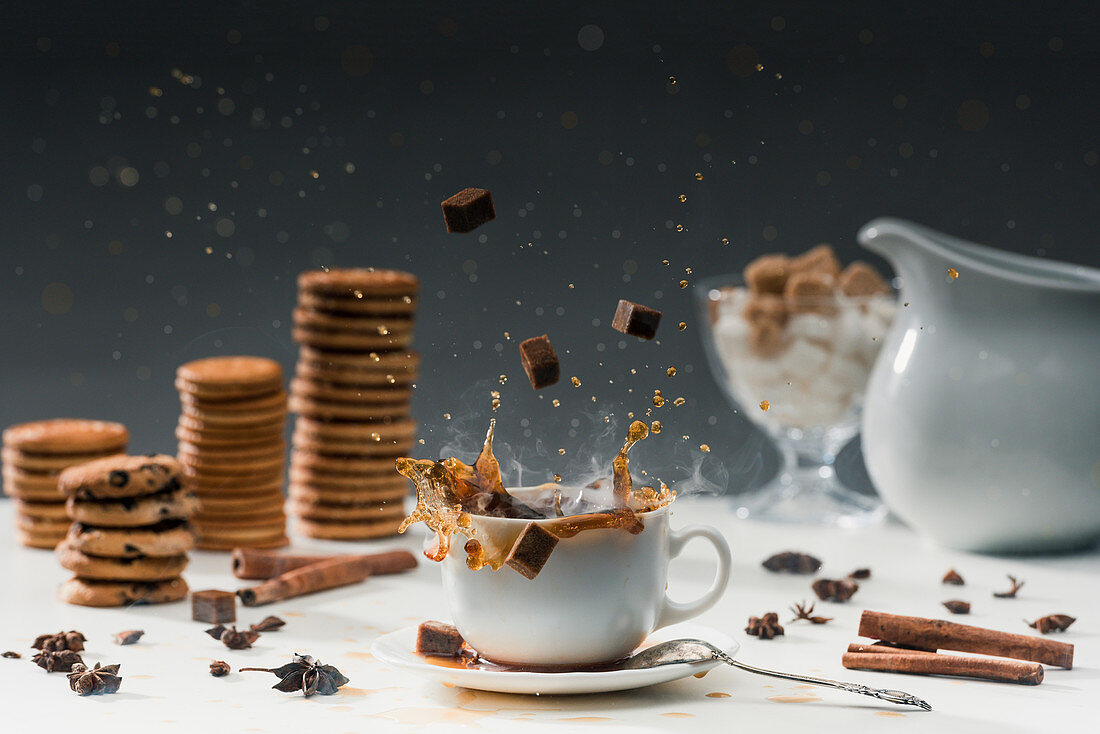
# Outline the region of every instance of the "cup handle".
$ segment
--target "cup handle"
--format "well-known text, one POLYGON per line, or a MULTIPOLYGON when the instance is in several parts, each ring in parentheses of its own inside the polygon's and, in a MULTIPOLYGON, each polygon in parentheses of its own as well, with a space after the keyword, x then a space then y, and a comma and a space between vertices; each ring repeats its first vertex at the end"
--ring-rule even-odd
POLYGON ((722 534, 715 528, 704 525, 691 525, 677 531, 670 531, 669 555, 670 559, 678 556, 689 541, 694 538, 699 537, 706 539, 713 545, 717 554, 718 565, 710 588, 697 600, 684 603, 673 601, 666 593, 657 617, 656 629, 678 623, 696 616, 710 608, 721 598, 728 584, 732 559, 729 546, 722 534))

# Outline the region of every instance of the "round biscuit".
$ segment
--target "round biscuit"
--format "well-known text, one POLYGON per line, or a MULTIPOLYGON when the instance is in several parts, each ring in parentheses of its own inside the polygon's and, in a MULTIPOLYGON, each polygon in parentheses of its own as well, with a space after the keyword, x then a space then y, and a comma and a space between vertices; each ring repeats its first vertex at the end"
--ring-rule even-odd
POLYGON ((335 383, 296 377, 291 380, 291 394, 304 398, 313 398, 323 401, 339 402, 343 403, 386 404, 409 401, 412 396, 412 391, 409 387, 396 385, 371 388, 356 386, 346 386, 335 383))
POLYGON ((391 519, 395 517, 402 518, 406 515, 403 502, 385 503, 344 503, 340 504, 324 503, 313 503, 296 500, 291 500, 287 506, 288 512, 299 518, 303 518, 311 520, 346 521, 361 521, 391 519))
POLYGON ((124 449, 130 438, 129 432, 123 424, 105 421, 63 418, 12 425, 3 431, 2 438, 4 446, 32 453, 56 454, 83 453, 113 453, 124 449))
POLYGON ((292 395, 289 404, 291 412, 319 420, 378 421, 389 419, 407 418, 410 413, 410 406, 408 402, 388 404, 352 404, 328 402, 292 395))
POLYGON ((119 558, 128 558, 142 556, 162 557, 182 554, 194 548, 195 538, 194 528, 186 521, 166 521, 155 525, 121 529, 90 526, 79 523, 72 523, 65 538, 70 546, 86 554, 119 558))
POLYGON ((31 531, 21 528, 17 528, 16 536, 20 544, 26 547, 44 550, 52 550, 60 543, 64 540, 64 535, 54 531, 49 532, 37 531, 31 531))
POLYGON ((164 603, 186 599, 189 589, 183 578, 175 578, 163 581, 147 582, 101 581, 73 578, 62 584, 59 590, 59 597, 62 601, 76 605, 96 607, 121 607, 135 604, 164 603))
POLYGON ((405 349, 412 344, 412 331, 392 332, 388 334, 327 330, 310 327, 295 326, 292 330, 292 338, 297 343, 321 349, 346 350, 392 350, 405 349))
POLYGON ((262 532, 239 532, 205 537, 200 540, 198 546, 201 550, 218 551, 231 551, 238 547, 258 549, 271 549, 288 546, 290 542, 283 529, 276 532, 266 530, 262 532))
POLYGON ((409 486, 405 483, 385 489, 348 489, 329 487, 322 485, 292 484, 288 489, 288 495, 292 500, 310 503, 355 503, 364 502, 391 503, 403 500, 410 495, 409 486))
POLYGON ((71 545, 67 541, 63 541, 54 549, 60 565, 82 579, 124 581, 160 581, 177 577, 186 569, 188 562, 187 554, 157 557, 114 558, 89 555, 71 545))
POLYGON ((389 488, 401 477, 392 466, 384 472, 372 474, 363 473, 345 474, 327 472, 312 468, 296 466, 292 461, 289 472, 290 483, 296 483, 319 487, 330 487, 342 489, 373 488, 389 488))
POLYGON ((113 454, 97 453, 71 454, 34 454, 15 449, 5 447, 0 450, 0 455, 5 465, 31 472, 58 474, 66 468, 108 456, 113 454))
POLYGON ((82 499, 109 499, 153 494, 178 487, 181 468, 175 457, 162 454, 146 456, 129 456, 120 454, 69 467, 60 474, 58 480, 58 490, 67 497, 75 496, 82 499))
POLYGON ((247 356, 218 356, 191 361, 180 366, 176 371, 177 387, 184 391, 201 398, 218 399, 234 399, 281 388, 283 379, 282 367, 273 360, 261 357, 247 356))
POLYGON ((340 441, 328 438, 321 438, 307 434, 300 434, 296 432, 292 437, 292 443, 295 448, 322 454, 344 456, 385 456, 406 455, 411 452, 414 442, 410 439, 405 440, 361 439, 357 441, 340 441))
POLYGON ((223 476, 251 476, 274 472, 281 472, 286 462, 285 454, 281 451, 269 458, 240 459, 231 457, 227 458, 205 454, 192 455, 180 452, 179 457, 181 464, 190 475, 223 476))
POLYGON ((296 519, 295 527, 298 533, 312 538, 338 540, 364 540, 391 536, 396 535, 403 518, 395 517, 372 521, 326 521, 312 520, 300 517, 296 519))
POLYGON ((292 452, 291 460, 293 465, 300 468, 339 474, 357 474, 362 473, 374 475, 388 473, 397 474, 395 463, 398 456, 361 457, 335 456, 325 455, 302 449, 297 449, 292 452))
POLYGON ((13 504, 16 512, 20 515, 39 520, 66 522, 70 521, 64 502, 34 502, 16 499, 13 504))
POLYGON ((309 309, 331 313, 344 314, 364 314, 380 316, 395 315, 411 315, 415 313, 419 300, 413 295, 382 297, 363 294, 363 297, 331 295, 309 291, 301 291, 298 295, 298 305, 309 309))
POLYGON ((284 406, 253 412, 219 411, 184 403, 181 408, 180 424, 200 430, 202 426, 218 430, 246 430, 254 428, 267 428, 272 430, 285 424, 288 409, 284 406))
POLYGON ((397 270, 370 268, 346 268, 342 269, 313 270, 300 273, 297 279, 298 291, 346 297, 415 296, 419 288, 419 279, 413 274, 397 270))
POLYGON ((189 518, 200 506, 199 498, 191 491, 183 489, 143 497, 108 500, 82 500, 71 496, 67 502, 68 515, 75 521, 94 526, 117 527, 131 527, 155 524, 164 520, 189 518))
POLYGON ((238 430, 208 430, 197 431, 178 424, 174 432, 178 442, 193 444, 199 448, 217 450, 232 450, 254 448, 266 446, 284 441, 285 425, 272 426, 264 429, 238 430))

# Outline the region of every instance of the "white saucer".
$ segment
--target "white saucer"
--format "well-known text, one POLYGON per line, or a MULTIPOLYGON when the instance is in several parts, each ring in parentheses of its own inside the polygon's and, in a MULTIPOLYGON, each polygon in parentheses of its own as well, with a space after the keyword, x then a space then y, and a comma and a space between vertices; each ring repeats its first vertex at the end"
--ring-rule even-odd
MULTIPOLYGON (((377 638, 371 646, 371 655, 384 663, 416 672, 424 676, 441 682, 472 689, 506 693, 551 695, 597 693, 633 689, 676 680, 708 671, 721 663, 713 660, 667 665, 647 669, 588 672, 511 672, 448 668, 429 663, 415 652, 417 627, 410 626, 377 638)), ((640 650, 659 642, 680 638, 697 638, 710 642, 732 656, 739 650, 739 642, 715 629, 690 623, 683 623, 665 628, 650 635, 640 650)))

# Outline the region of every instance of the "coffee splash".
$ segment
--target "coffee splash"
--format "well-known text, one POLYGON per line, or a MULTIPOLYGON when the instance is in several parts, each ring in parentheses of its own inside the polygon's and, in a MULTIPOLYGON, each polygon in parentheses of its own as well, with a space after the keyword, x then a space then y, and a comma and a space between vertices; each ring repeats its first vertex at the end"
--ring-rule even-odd
MULTIPOLYGON (((625 443, 612 462, 611 502, 609 507, 579 496, 570 503, 573 513, 562 516, 563 489, 553 484, 542 485, 544 497, 539 501, 523 502, 507 491, 502 480, 499 463, 493 453, 495 422, 492 418, 482 448, 472 467, 454 457, 438 461, 401 458, 396 461, 397 471, 414 482, 417 495, 416 506, 399 527, 399 533, 418 522, 424 522, 436 535, 436 541, 424 554, 433 561, 442 561, 449 552, 452 535, 467 537, 464 547, 469 568, 476 569, 486 566, 498 571, 504 563, 507 548, 488 551, 471 522, 471 515, 534 520, 559 538, 570 538, 586 530, 616 528, 635 534, 644 530, 644 520, 639 514, 666 506, 675 499, 676 493, 661 482, 659 489, 647 486, 635 490, 629 470, 628 451, 650 432, 644 421, 635 421, 630 425, 625 443)), ((598 480, 585 488, 599 491, 602 483, 598 480)))

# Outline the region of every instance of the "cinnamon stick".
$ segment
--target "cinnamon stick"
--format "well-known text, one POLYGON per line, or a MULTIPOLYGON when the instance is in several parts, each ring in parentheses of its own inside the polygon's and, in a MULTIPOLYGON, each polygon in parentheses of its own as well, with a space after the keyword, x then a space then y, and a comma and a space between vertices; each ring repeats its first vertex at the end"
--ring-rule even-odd
POLYGON ((373 559, 372 575, 379 575, 395 573, 415 568, 417 564, 416 557, 408 551, 398 550, 374 554, 358 555, 308 555, 282 554, 266 551, 243 548, 235 548, 232 554, 232 571, 237 578, 246 579, 269 579, 280 575, 288 571, 322 561, 338 558, 348 559, 352 558, 373 559))
POLYGON ((984 654, 1029 661, 1070 669, 1073 662, 1073 645, 1048 639, 997 631, 948 621, 896 615, 863 610, 858 633, 862 636, 888 641, 901 645, 937 650, 943 649, 984 654))
POLYGON ((360 582, 372 575, 374 560, 368 556, 339 556, 290 570, 258 585, 238 590, 237 595, 245 606, 258 606, 328 589, 360 582))
POLYGON ((1042 682, 1044 675, 1043 667, 1036 663, 933 653, 887 651, 883 653, 847 652, 843 654, 842 663, 845 668, 913 674, 946 675, 1031 685, 1037 685, 1042 682))
POLYGON ((897 647, 892 645, 877 643, 868 644, 864 643, 850 643, 846 652, 852 653, 875 654, 916 654, 927 655, 938 654, 933 651, 897 647))

